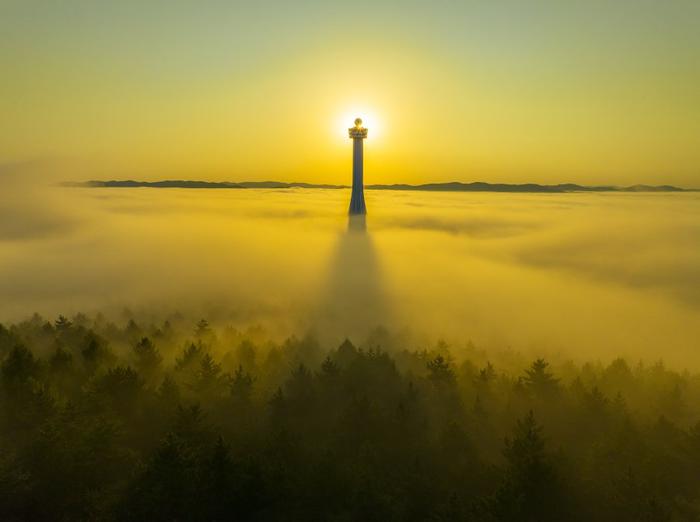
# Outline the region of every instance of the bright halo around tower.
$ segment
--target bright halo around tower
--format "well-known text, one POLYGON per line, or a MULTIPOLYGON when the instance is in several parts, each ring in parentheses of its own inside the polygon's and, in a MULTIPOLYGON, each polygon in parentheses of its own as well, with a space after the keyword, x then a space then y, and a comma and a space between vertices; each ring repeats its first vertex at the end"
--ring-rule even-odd
POLYGON ((354 126, 354 122, 359 117, 362 121, 362 127, 369 129, 367 140, 374 140, 381 135, 381 125, 379 119, 374 111, 361 108, 345 110, 343 114, 336 119, 334 126, 337 131, 339 136, 344 140, 348 140, 348 129, 354 126))

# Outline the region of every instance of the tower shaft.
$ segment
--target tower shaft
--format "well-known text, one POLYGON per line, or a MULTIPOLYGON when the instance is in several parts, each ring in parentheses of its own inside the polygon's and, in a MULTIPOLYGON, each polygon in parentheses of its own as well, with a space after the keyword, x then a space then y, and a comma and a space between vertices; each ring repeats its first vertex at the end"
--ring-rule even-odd
POLYGON ((350 214, 366 214, 366 209, 364 197, 363 166, 363 138, 353 138, 353 174, 352 193, 349 211, 350 214))
POLYGON ((349 129, 349 136, 353 141, 353 175, 352 192, 349 210, 349 215, 362 215, 366 214, 366 209, 364 197, 363 166, 363 141, 367 136, 367 129, 362 126, 362 119, 355 119, 355 126, 349 129))

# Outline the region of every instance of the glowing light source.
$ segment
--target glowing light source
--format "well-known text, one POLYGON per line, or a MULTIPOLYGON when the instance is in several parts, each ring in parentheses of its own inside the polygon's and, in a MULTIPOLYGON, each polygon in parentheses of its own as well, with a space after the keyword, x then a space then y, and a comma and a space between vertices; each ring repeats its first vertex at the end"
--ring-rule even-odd
POLYGON ((352 106, 338 114, 337 118, 334 118, 334 135, 336 131, 341 138, 345 141, 348 135, 348 122, 354 122, 354 127, 359 128, 367 128, 371 130, 369 139, 376 140, 377 136, 381 134, 382 127, 379 122, 376 112, 370 109, 360 106, 352 106))

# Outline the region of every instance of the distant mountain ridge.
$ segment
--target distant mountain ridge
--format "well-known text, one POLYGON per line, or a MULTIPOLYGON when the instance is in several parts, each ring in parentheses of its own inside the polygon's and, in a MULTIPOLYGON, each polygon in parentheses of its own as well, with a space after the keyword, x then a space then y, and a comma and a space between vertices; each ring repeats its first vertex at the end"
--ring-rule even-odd
POLYGON ((91 187, 105 187, 128 188, 144 187, 153 188, 185 188, 226 189, 265 188, 279 189, 288 188, 315 188, 332 189, 349 188, 343 185, 321 184, 314 184, 298 182, 294 182, 290 183, 286 182, 268 181, 256 182, 215 182, 191 180, 168 180, 151 182, 145 181, 123 180, 111 180, 107 181, 95 180, 83 182, 67 182, 62 184, 66 186, 91 187))
POLYGON ((626 187, 610 186, 587 186, 575 184, 542 185, 533 183, 519 184, 512 184, 477 182, 466 183, 460 182, 447 182, 445 183, 433 183, 417 185, 400 184, 386 185, 369 185, 364 188, 379 190, 409 190, 471 192, 527 192, 540 193, 585 192, 682 192, 688 190, 670 185, 651 186, 647 185, 635 185, 626 187))
MULTIPOLYGON (((476 182, 465 183, 461 182, 445 182, 414 185, 406 184, 377 184, 365 185, 366 190, 402 190, 425 191, 464 192, 499 192, 522 193, 556 193, 579 192, 686 192, 695 190, 681 188, 669 185, 662 185, 656 186, 639 184, 625 187, 611 186, 588 186, 569 183, 553 185, 545 185, 532 183, 520 184, 515 184, 476 182)), ((293 182, 263 181, 259 182, 219 182, 184 180, 144 181, 124 180, 110 180, 106 181, 93 180, 84 182, 65 182, 63 186, 86 187, 100 187, 133 188, 143 187, 154 188, 189 188, 212 189, 277 189, 300 188, 327 189, 339 189, 350 188, 346 185, 320 184, 293 182)))

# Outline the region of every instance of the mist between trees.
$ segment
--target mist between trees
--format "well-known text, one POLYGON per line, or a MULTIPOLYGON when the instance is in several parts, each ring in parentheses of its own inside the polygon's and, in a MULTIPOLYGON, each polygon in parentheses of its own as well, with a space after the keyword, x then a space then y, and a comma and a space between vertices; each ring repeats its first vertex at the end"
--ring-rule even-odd
POLYGON ((0 327, 0 520, 229 520, 432 521, 697 520, 700 516, 700 376, 667 368, 661 363, 623 360, 577 364, 563 360, 526 359, 515 352, 487 353, 470 343, 455 349, 440 341, 425 347, 380 328, 366 338, 323 347, 311 334, 277 343, 262 328, 234 329, 176 316, 158 325, 135 318, 118 325, 101 317, 63 317, 50 321, 37 315, 27 321, 0 327))

